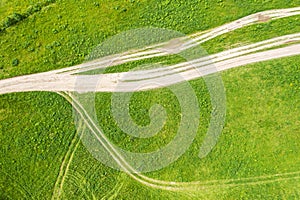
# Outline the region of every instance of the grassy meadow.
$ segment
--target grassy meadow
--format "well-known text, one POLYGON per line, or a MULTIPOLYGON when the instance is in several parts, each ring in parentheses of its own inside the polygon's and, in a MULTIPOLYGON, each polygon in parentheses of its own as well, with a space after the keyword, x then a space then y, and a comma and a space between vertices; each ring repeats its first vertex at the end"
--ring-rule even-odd
MULTIPOLYGON (((300 147, 300 104, 299 100, 300 90, 300 56, 287 58, 258 63, 229 70, 221 73, 226 92, 226 120, 224 129, 217 145, 207 157, 199 160, 198 153, 208 126, 211 110, 209 93, 202 78, 190 82, 197 95, 201 110, 200 117, 200 124, 195 140, 186 153, 175 162, 161 170, 145 174, 150 177, 162 180, 183 182, 190 181, 203 181, 248 178, 278 174, 268 182, 256 182, 250 185, 242 184, 231 187, 217 184, 212 188, 203 190, 174 192, 150 188, 135 181, 125 173, 109 168, 95 159, 81 142, 74 124, 71 105, 59 94, 44 92, 35 92, 0 95, 0 199, 199 199, 300 199, 298 174, 285 175, 290 179, 283 179, 283 174, 299 171, 300 163, 299 155, 300 147)), ((149 27, 167 28, 187 34, 198 32, 215 27, 255 12, 271 9, 292 7, 300 5, 298 1, 284 1, 280 0, 266 1, 261 0, 251 1, 220 0, 216 1, 182 1, 126 0, 114 1, 102 0, 72 1, 0 0, 0 23, 2 27, 6 19, 17 14, 25 15, 31 8, 38 8, 28 16, 0 32, 0 79, 57 69, 82 63, 87 55, 99 44, 115 34, 136 28, 149 27)), ((136 124, 147 125, 150 121, 149 110, 152 105, 157 104, 163 105, 168 114, 168 119, 162 130, 152 138, 146 139, 133 138, 122 132, 113 119, 111 111, 111 93, 98 93, 95 98, 98 120, 106 135, 114 143, 126 150, 138 152, 151 152, 170 142, 175 135, 180 119, 180 107, 176 98, 167 88, 133 94, 130 103, 130 113, 136 124)), ((201 45, 209 54, 278 36, 299 32, 299 15, 243 28, 216 38, 201 45)), ((183 61, 175 55, 162 58, 152 59, 126 64, 108 69, 106 73, 127 71, 141 64, 163 61, 167 64, 183 61)))

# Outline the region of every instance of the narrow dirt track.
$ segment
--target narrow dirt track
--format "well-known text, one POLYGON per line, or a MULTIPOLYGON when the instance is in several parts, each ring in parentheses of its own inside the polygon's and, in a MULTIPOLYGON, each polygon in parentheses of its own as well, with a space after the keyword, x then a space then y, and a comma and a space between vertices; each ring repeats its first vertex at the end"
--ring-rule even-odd
POLYGON ((84 122, 91 131, 97 141, 109 152, 112 157, 118 164, 124 172, 128 174, 132 178, 137 181, 149 187, 154 188, 165 190, 174 191, 197 191, 212 188, 233 187, 245 185, 256 185, 277 182, 279 181, 296 180, 300 179, 300 171, 292 172, 280 173, 271 175, 267 175, 245 178, 234 179, 220 180, 196 181, 192 182, 180 182, 164 181, 151 178, 144 175, 135 170, 122 156, 111 144, 104 134, 99 130, 97 125, 92 119, 89 115, 84 109, 82 105, 76 99, 76 98, 69 93, 59 93, 67 99, 71 98, 73 101, 69 101, 81 117, 84 122))

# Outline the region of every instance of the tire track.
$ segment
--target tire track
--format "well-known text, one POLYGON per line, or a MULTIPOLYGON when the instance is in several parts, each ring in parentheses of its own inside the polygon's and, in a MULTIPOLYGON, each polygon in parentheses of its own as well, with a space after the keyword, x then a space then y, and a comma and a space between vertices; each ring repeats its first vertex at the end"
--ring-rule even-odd
POLYGON ((69 94, 73 101, 70 102, 82 118, 95 137, 104 147, 110 154, 114 160, 118 163, 122 170, 135 180, 146 186, 153 188, 172 191, 178 191, 201 190, 210 188, 221 187, 233 187, 245 185, 256 185, 289 180, 296 180, 300 179, 300 171, 294 172, 282 173, 271 175, 266 175, 254 177, 237 179, 217 180, 202 181, 188 182, 180 182, 164 181, 151 178, 144 175, 138 172, 134 169, 130 165, 115 148, 111 145, 109 141, 106 137, 97 127, 97 126, 90 116, 89 116, 78 101, 73 96, 69 94))
MULTIPOLYGON (((85 197, 81 199, 95 199, 95 196, 91 190, 90 192, 89 186, 88 188, 85 184, 88 182, 85 177, 78 172, 76 171, 72 171, 68 176, 74 181, 72 182, 76 188, 77 188, 81 191, 81 195, 85 197)), ((79 198, 80 199, 82 197, 77 196, 77 198, 79 198)))
MULTIPOLYGON (((69 170, 70 165, 72 161, 76 150, 81 141, 77 134, 78 133, 75 133, 67 152, 65 155, 60 168, 58 176, 55 183, 51 200, 58 199, 60 199, 61 195, 63 191, 63 186, 65 181, 65 177, 66 177, 69 170)), ((78 128, 78 132, 83 131, 84 131, 84 125, 82 124, 80 124, 78 128)))

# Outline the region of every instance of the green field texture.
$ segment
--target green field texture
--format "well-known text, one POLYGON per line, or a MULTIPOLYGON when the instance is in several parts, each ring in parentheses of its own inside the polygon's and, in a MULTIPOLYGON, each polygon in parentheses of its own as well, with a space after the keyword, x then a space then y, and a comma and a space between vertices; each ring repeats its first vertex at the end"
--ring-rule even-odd
MULTIPOLYGON (((228 107, 226 126, 217 146, 209 156, 202 160, 198 159, 197 155, 205 130, 207 117, 209 110, 209 103, 199 102, 202 107, 208 107, 201 113, 202 119, 197 138, 186 154, 172 165, 160 171, 148 174, 149 176, 166 180, 188 181, 197 180, 209 180, 248 177, 296 171, 299 167, 299 137, 297 133, 299 124, 299 107, 292 106, 300 104, 296 97, 300 91, 297 74, 291 73, 300 69, 298 66, 289 64, 298 62, 300 58, 289 58, 278 61, 271 61, 225 72, 223 78, 226 87, 228 107), (262 69, 268 73, 261 74, 262 69)), ((154 199, 161 195, 172 196, 183 195, 185 199, 190 193, 177 194, 151 189, 140 185, 125 175, 104 166, 92 158, 81 143, 76 149, 71 143, 75 136, 75 143, 79 141, 75 134, 72 118, 71 108, 63 98, 51 93, 35 93, 6 95, 1 97, 1 106, 6 114, 1 120, 1 140, 5 145, 2 150, 1 166, 3 174, 2 190, 4 194, 17 198, 24 195, 24 187, 32 195, 38 198, 51 196, 51 192, 64 155, 68 150, 75 154, 72 161, 65 180, 64 191, 65 198, 80 195, 94 195, 98 198, 115 187, 122 187, 118 196, 129 200, 133 192, 138 198, 151 194, 154 199)), ((110 94, 98 94, 103 103, 98 105, 105 111, 98 114, 102 126, 114 131, 107 132, 112 141, 125 149, 139 151, 150 151, 167 142, 173 136, 163 131, 149 141, 136 141, 128 143, 131 139, 115 127, 111 121, 108 103, 110 94), (164 134, 168 134, 165 140, 159 140, 164 134)), ((262 195, 279 196, 285 197, 297 195, 298 182, 291 180, 277 183, 247 187, 239 187, 238 191, 232 188, 207 193, 215 198, 222 193, 237 199, 242 194, 248 197, 262 195), (265 192, 261 193, 263 187, 265 192)), ((133 118, 137 119, 145 115, 145 111, 137 109, 133 118)), ((141 93, 136 95, 135 100, 149 96, 141 93)), ((198 94, 204 93, 206 89, 202 88, 198 94)), ((169 100, 165 97, 160 102, 169 100)), ((145 123, 143 119, 140 123, 145 123)))
MULTIPOLYGON (((233 199, 300 199, 299 186, 299 179, 281 180, 265 184, 243 185, 232 187, 220 186, 210 189, 195 191, 172 192, 150 188, 134 181, 124 173, 109 168, 93 158, 81 142, 75 128, 72 116, 72 108, 66 100, 57 94, 44 92, 32 92, 28 93, 10 94, 0 96, 0 134, 1 142, 0 173, 0 199, 50 199, 54 189, 62 186, 63 191, 60 198, 65 199, 233 199)), ((299 171, 300 162, 299 155, 300 139, 299 133, 300 111, 299 96, 300 90, 299 79, 299 56, 260 63, 229 70, 221 73, 226 90, 227 100, 227 115, 224 130, 216 147, 205 159, 199 159, 197 155, 207 129, 211 108, 209 94, 203 80, 199 79, 190 82, 197 94, 201 111, 201 118, 197 136, 192 146, 179 160, 166 168, 145 175, 162 180, 182 181, 235 179, 285 173, 299 171)), ((84 58, 101 42, 107 38, 122 31, 140 27, 149 26, 173 29, 185 33, 193 33, 220 25, 251 13, 267 9, 299 6, 296 1, 283 2, 278 0, 268 4, 261 1, 254 3, 239 1, 197 2, 163 1, 159 4, 155 1, 76 1, 71 4, 66 1, 57 1, 17 24, 0 33, 0 79, 65 67, 83 62, 84 58), (18 66, 11 66, 15 59, 19 60, 18 66)), ((149 122, 149 108, 156 103, 163 105, 168 112, 168 120, 163 130, 151 139, 133 139, 121 131, 116 125, 111 115, 110 105, 111 93, 101 93, 96 95, 96 103, 98 110, 98 119, 108 137, 118 146, 131 151, 149 152, 167 144, 174 137, 179 120, 180 110, 177 100, 167 88, 152 91, 135 93, 131 101, 132 105, 130 111, 133 118, 138 124, 145 125, 149 122)), ((202 45, 209 53, 218 52, 229 48, 286 34, 299 32, 299 17, 296 16, 244 28, 217 38, 202 45)), ((35 5, 38 1, 2 1, 1 16, 9 16, 15 12, 24 13, 30 5, 35 5)), ((108 72, 124 71, 135 67, 140 63, 126 64, 108 72)), ((178 57, 170 57, 169 63, 177 62, 178 57)), ((160 62, 162 59, 155 59, 150 62, 160 62)))

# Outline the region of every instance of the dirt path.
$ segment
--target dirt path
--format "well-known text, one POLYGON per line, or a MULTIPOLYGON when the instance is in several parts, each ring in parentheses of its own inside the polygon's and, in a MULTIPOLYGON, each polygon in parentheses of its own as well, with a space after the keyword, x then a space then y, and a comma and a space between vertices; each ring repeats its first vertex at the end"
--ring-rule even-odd
POLYGON ((267 40, 249 45, 228 50, 220 53, 170 66, 160 68, 145 70, 106 74, 86 75, 73 75, 68 72, 66 74, 62 73, 58 74, 51 71, 43 73, 17 77, 9 79, 0 80, 0 94, 15 92, 36 91, 50 91, 54 92, 65 91, 96 92, 125 92, 147 90, 154 89, 160 87, 164 87, 184 81, 196 79, 203 76, 222 71, 232 68, 242 66, 253 63, 291 56, 300 55, 300 44, 295 43, 300 41, 300 33, 297 33, 267 40))
MULTIPOLYGON (((175 50, 176 53, 200 44, 225 33, 253 24, 260 23, 262 16, 271 20, 292 16, 300 14, 300 7, 294 8, 273 10, 261 12, 247 16, 235 21, 210 30, 202 33, 197 33, 185 38, 181 38, 182 44, 176 46, 172 45, 170 46, 168 42, 149 47, 133 52, 126 52, 121 55, 115 55, 107 57, 87 63, 76 66, 48 72, 12 78, 10 79, 0 80, 0 94, 3 94, 13 92, 36 91, 73 91, 80 88, 75 87, 77 77, 78 78, 82 78, 86 80, 85 84, 91 84, 92 78, 101 78, 102 85, 97 88, 97 91, 112 91, 116 84, 118 84, 118 88, 123 88, 119 84, 121 76, 131 77, 131 74, 112 74, 101 77, 91 77, 93 76, 86 77, 72 74, 105 67, 109 64, 114 65, 120 64, 132 61, 172 54, 175 50), (188 38, 194 38, 191 42, 188 38)), ((80 91, 89 91, 90 89, 88 85, 80 91)), ((290 54, 294 56, 298 54, 290 54)), ((286 56, 290 56, 287 53, 286 56)), ((127 87, 125 82, 125 87, 127 87)))
MULTIPOLYGON (((65 179, 69 170, 69 168, 74 156, 74 154, 80 142, 80 140, 77 134, 78 133, 76 133, 73 138, 67 152, 64 157, 62 161, 58 176, 57 177, 54 187, 52 196, 52 200, 56 199, 60 199, 63 192, 63 187, 65 179)), ((82 123, 82 125, 78 127, 78 132, 82 131, 84 125, 82 123)))

